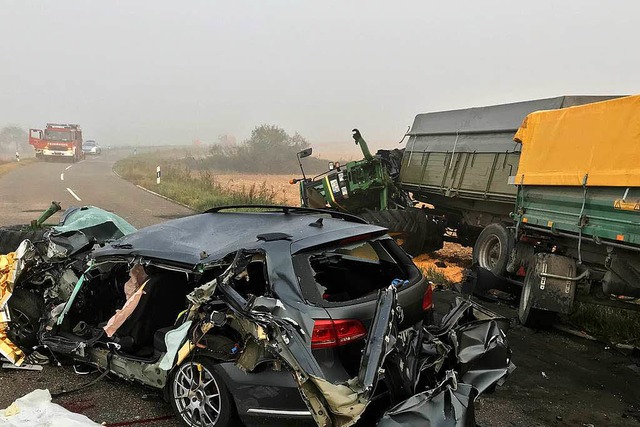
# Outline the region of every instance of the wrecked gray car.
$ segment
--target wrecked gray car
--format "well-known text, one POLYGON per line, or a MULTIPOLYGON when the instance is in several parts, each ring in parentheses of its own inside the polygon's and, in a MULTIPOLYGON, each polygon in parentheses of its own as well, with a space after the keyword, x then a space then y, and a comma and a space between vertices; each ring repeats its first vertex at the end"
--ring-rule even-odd
MULTIPOLYGON (((237 414, 246 424, 268 416, 314 420, 318 426, 349 426, 364 418, 387 426, 399 421, 422 426, 420 419, 453 416, 454 424, 473 417, 472 398, 505 378, 511 369, 510 354, 499 320, 469 302, 461 301, 439 326, 431 325, 432 289, 408 255, 382 229, 351 216, 332 212, 290 207, 266 207, 260 212, 228 212, 222 208, 144 228, 91 252, 67 299, 46 309, 39 333, 39 342, 54 352, 97 367, 106 372, 162 390, 184 424, 190 426, 224 426, 237 414), (467 402, 441 414, 438 405, 450 405, 450 399, 441 399, 442 393, 464 394, 467 402)), ((20 251, 25 260, 38 258, 27 242, 20 251)))

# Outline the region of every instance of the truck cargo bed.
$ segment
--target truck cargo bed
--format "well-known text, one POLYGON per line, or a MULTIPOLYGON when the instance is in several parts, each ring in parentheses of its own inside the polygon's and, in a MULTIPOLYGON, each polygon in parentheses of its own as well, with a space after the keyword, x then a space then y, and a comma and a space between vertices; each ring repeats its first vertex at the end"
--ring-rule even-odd
POLYGON ((581 233, 585 238, 627 246, 640 245, 640 188, 604 187, 590 187, 586 189, 586 197, 582 187, 568 186, 522 186, 518 195, 515 218, 524 227, 534 227, 547 230, 553 233, 565 233, 577 236, 581 233))

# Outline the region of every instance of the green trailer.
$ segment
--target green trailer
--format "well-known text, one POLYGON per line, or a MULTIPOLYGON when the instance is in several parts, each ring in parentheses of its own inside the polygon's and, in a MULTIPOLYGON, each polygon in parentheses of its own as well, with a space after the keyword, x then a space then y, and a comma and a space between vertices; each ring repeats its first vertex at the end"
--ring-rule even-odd
POLYGON ((523 276, 523 290, 520 301, 519 314, 521 322, 533 326, 547 326, 553 321, 557 313, 570 313, 574 299, 629 309, 640 309, 635 299, 640 298, 640 188, 559 186, 531 186, 519 185, 513 217, 515 226, 512 230, 509 258, 506 268, 506 275, 523 276))
POLYGON ((575 299, 626 308, 639 309, 640 279, 640 96, 630 96, 581 106, 565 110, 542 111, 529 114, 514 137, 523 147, 517 173, 513 178, 517 190, 509 239, 500 242, 508 253, 505 275, 524 275, 522 294, 520 299, 519 316, 522 323, 537 326, 550 325, 557 313, 569 313, 575 299))

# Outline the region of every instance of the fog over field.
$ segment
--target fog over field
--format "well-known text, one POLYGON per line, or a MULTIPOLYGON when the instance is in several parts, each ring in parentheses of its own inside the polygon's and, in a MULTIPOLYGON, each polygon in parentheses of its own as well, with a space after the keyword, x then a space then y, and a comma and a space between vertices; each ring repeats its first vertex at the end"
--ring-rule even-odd
POLYGON ((341 142, 354 150, 349 131, 357 126, 375 147, 396 145, 416 113, 569 94, 622 94, 638 92, 637 19, 640 3, 631 0, 606 2, 594 0, 515 2, 511 1, 407 2, 372 1, 362 2, 327 1, 317 2, 269 1, 134 1, 82 2, 77 1, 29 2, 3 0, 0 23, 0 126, 41 127, 48 121, 81 123, 86 137, 107 144, 190 144, 195 140, 214 143, 222 133, 244 140, 255 126, 264 123, 276 124, 291 133, 298 131, 314 145, 325 146, 341 142))

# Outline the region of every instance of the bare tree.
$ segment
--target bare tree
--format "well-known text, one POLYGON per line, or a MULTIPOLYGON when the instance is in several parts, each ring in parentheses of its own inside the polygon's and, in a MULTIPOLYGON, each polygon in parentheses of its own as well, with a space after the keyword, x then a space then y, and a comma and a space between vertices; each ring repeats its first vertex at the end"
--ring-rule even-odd
POLYGON ((5 152, 13 152, 17 151, 22 152, 28 150, 28 133, 23 129, 14 125, 9 125, 0 129, 0 151, 5 152))

